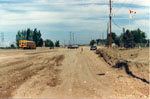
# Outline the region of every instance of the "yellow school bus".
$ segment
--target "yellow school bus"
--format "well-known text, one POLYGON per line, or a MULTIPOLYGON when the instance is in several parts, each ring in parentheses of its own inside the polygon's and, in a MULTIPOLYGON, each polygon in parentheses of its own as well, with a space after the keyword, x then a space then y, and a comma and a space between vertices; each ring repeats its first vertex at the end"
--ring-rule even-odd
POLYGON ((36 43, 33 41, 21 40, 19 42, 19 46, 20 48, 29 49, 36 49, 36 43))

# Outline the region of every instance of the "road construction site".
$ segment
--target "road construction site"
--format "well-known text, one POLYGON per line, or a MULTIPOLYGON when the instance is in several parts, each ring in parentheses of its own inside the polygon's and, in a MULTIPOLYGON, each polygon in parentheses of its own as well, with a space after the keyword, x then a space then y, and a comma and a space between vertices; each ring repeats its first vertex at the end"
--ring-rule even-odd
POLYGON ((0 50, 0 98, 148 98, 150 90, 149 89, 150 86, 149 81, 150 72, 149 67, 149 49, 147 48, 135 49, 121 50, 114 48, 99 47, 97 51, 90 51, 90 47, 82 47, 83 51, 82 52, 81 47, 77 49, 57 48, 53 49, 45 48, 45 47, 34 50, 12 49, 14 50, 0 50))

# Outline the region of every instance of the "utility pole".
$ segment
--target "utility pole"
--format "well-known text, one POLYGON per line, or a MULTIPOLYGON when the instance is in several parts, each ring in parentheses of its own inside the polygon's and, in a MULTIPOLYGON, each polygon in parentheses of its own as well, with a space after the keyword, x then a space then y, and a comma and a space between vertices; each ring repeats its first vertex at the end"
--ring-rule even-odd
POLYGON ((91 36, 91 41, 93 38, 91 34, 91 36))
POLYGON ((101 39, 101 33, 100 35, 100 41, 101 39))
POLYGON ((111 25, 112 13, 111 0, 109 0, 110 10, 110 16, 109 14, 110 21, 110 40, 109 38, 110 42, 109 41, 110 44, 110 48, 112 45, 112 43, 111 38, 112 40, 111 33, 111 25))
POLYGON ((74 41, 74 31, 73 34, 73 46, 75 44, 74 41))
POLYGON ((69 45, 71 45, 71 33, 70 31, 70 36, 69 45))
POLYGON ((108 33, 109 31, 109 26, 107 22, 107 43, 109 43, 108 33))
POLYGON ((65 41, 64 39, 64 48, 66 46, 65 41))
POLYGON ((76 46, 77 44, 77 37, 76 39, 76 46))
POLYGON ((4 42, 4 33, 2 31, 1 36, 1 42, 4 42))
POLYGON ((102 32, 102 45, 104 45, 104 32, 102 32))
POLYGON ((125 33, 125 28, 123 28, 123 33, 125 33))

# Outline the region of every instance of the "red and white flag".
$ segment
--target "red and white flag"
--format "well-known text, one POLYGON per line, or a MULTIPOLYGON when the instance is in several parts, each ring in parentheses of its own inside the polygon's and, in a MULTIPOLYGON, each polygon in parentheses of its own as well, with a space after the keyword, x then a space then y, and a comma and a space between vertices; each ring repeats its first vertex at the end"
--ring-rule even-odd
POLYGON ((133 19, 134 18, 132 14, 136 14, 136 12, 132 10, 129 10, 130 13, 129 18, 133 19))
POLYGON ((136 12, 132 10, 130 10, 130 14, 136 14, 136 12))

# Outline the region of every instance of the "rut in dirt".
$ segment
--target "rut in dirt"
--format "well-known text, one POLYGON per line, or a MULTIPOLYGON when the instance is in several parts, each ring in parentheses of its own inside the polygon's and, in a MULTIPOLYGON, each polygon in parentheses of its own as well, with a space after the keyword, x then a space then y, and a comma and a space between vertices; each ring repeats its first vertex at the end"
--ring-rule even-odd
POLYGON ((114 68, 123 68, 123 66, 127 74, 134 78, 138 79, 147 84, 150 84, 150 82, 143 78, 141 78, 137 76, 134 74, 133 73, 129 68, 129 66, 127 62, 117 62, 115 66, 111 66, 114 68))
POLYGON ((118 57, 114 55, 115 51, 113 54, 110 52, 108 52, 114 49, 109 50, 105 49, 98 49, 96 52, 96 54, 100 54, 98 55, 103 58, 105 62, 114 68, 118 68, 119 69, 124 68, 124 69, 126 73, 127 74, 132 77, 142 81, 143 82, 147 84, 150 84, 150 81, 147 80, 143 78, 137 76, 130 70, 129 66, 134 65, 136 64, 132 62, 122 58, 118 57))

